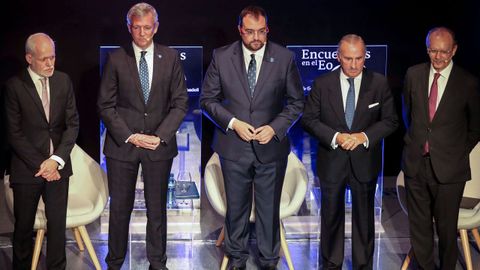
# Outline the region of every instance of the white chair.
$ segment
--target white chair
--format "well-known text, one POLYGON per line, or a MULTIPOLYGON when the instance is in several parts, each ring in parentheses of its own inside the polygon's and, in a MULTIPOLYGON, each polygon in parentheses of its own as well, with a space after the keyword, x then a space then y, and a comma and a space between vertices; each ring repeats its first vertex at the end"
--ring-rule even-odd
MULTIPOLYGON (((480 225, 480 144, 477 144, 470 154, 470 163, 472 179, 466 183, 463 195, 464 200, 472 200, 477 202, 473 208, 460 208, 458 222, 458 229, 461 239, 467 270, 480 269, 480 266, 473 268, 468 236, 468 229, 472 232, 477 246, 480 251, 480 237, 478 229, 480 225)), ((404 176, 402 170, 398 175, 396 184, 397 190, 397 194, 401 208, 407 215, 406 198, 404 176)), ((402 265, 401 269, 404 270, 408 269, 410 262, 414 255, 412 247, 410 249, 402 265)))
MULTIPOLYGON (((293 153, 289 153, 288 160, 281 197, 280 210, 280 219, 296 215, 304 200, 307 188, 308 178, 306 170, 302 162, 293 153)), ((204 178, 206 194, 213 208, 222 216, 226 216, 226 202, 223 175, 218 154, 214 153, 208 162, 205 169, 204 178)), ((290 270, 294 269, 286 239, 282 220, 280 225, 281 247, 290 270)), ((224 238, 224 228, 223 226, 218 239, 215 245, 220 246, 224 238)), ((226 269, 228 262, 228 257, 224 256, 220 270, 226 269)), ((255 222, 254 201, 250 218, 251 222, 255 222)))
MULTIPOLYGON (((71 153, 71 158, 73 174, 70 178, 67 210, 66 227, 72 229, 75 239, 80 250, 84 252, 84 243, 87 248, 94 265, 97 270, 102 269, 97 257, 85 226, 95 220, 100 216, 104 209, 108 199, 108 195, 107 178, 105 173, 95 161, 79 147, 75 145, 71 153)), ((37 231, 32 261, 32 270, 36 269, 38 265, 39 257, 46 228, 45 206, 41 198, 38 206, 35 220, 34 229, 37 231)), ((5 196, 9 210, 13 213, 13 193, 9 183, 9 177, 5 176, 5 196)))

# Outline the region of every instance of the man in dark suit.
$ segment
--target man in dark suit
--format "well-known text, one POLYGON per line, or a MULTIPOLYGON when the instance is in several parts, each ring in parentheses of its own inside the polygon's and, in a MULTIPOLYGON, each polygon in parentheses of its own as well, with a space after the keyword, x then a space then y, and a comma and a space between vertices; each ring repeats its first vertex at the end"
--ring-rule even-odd
POLYGON ((177 52, 167 47, 152 43, 158 27, 158 18, 156 10, 150 4, 140 3, 133 6, 127 14, 127 25, 133 39, 133 43, 111 53, 104 68, 97 105, 101 117, 107 129, 104 151, 107 161, 108 180, 110 196, 109 239, 109 249, 106 261, 109 269, 120 269, 124 261, 127 249, 130 216, 133 209, 137 175, 140 163, 143 171, 144 189, 148 217, 146 236, 147 257, 150 263, 150 269, 166 269, 166 239, 167 235, 166 208, 167 185, 173 159, 177 155, 176 132, 186 114, 188 106, 188 98, 182 66, 177 52))
POLYGON ((404 140, 405 144, 403 152, 403 169, 406 179, 407 203, 411 242, 416 259, 421 269, 435 269, 433 248, 434 244, 433 221, 434 219, 439 241, 440 269, 455 269, 457 258, 457 223, 460 203, 466 181, 470 180, 469 154, 480 138, 480 100, 478 80, 466 71, 453 63, 452 58, 458 50, 453 31, 444 27, 438 27, 429 31, 426 40, 427 52, 430 58, 430 63, 419 64, 409 68, 406 75, 404 89, 404 113, 407 130, 404 140))
POLYGON ((349 185, 352 193, 352 245, 353 269, 372 269, 374 245, 374 200, 377 178, 382 166, 382 139, 394 131, 398 124, 393 98, 386 78, 380 74, 364 69, 366 49, 363 39, 356 34, 348 34, 341 38, 338 47, 337 56, 341 68, 316 78, 306 103, 302 123, 307 132, 318 139, 317 171, 321 189, 321 253, 319 265, 324 269, 342 269, 344 250, 345 190, 349 185))
POLYGON ((10 174, 10 180, 14 196, 14 213, 15 219, 13 241, 13 269, 30 269, 32 258, 32 234, 38 202, 41 196, 45 204, 45 210, 48 235, 46 264, 48 269, 66 269, 65 242, 66 216, 69 178, 72 174, 72 169, 70 161, 70 153, 75 143, 78 133, 79 123, 72 84, 67 74, 54 70, 55 58, 55 45, 53 41, 48 35, 41 33, 30 35, 26 42, 26 60, 30 66, 18 75, 10 79, 6 85, 5 105, 7 125, 7 133, 12 152, 10 174))
POLYGON ((255 226, 261 266, 266 269, 275 269, 278 260, 279 244, 279 204, 288 155, 290 151, 290 144, 286 135, 290 127, 296 122, 303 108, 303 92, 299 74, 292 53, 283 47, 267 40, 268 27, 266 13, 261 7, 249 6, 240 12, 238 28, 242 40, 215 50, 204 80, 200 101, 203 111, 217 126, 212 148, 219 154, 225 183, 227 203, 227 210, 225 222, 226 235, 225 240, 226 252, 230 258, 230 264, 233 269, 244 269, 248 258, 249 218, 252 205, 252 192, 254 191, 256 221, 255 226))

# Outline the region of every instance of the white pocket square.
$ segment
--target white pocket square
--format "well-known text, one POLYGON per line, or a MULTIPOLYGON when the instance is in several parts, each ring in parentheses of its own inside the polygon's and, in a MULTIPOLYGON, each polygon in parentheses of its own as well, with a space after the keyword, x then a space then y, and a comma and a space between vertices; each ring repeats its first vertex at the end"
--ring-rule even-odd
POLYGON ((377 103, 373 103, 369 105, 368 106, 369 109, 379 105, 379 102, 375 102, 377 103))

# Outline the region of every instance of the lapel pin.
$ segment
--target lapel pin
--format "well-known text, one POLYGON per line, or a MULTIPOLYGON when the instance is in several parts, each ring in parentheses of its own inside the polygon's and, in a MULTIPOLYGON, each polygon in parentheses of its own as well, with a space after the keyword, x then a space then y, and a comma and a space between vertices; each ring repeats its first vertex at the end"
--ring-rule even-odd
POLYGON ((273 63, 275 59, 273 57, 269 57, 268 59, 267 57, 267 62, 273 63))
POLYGON ((159 56, 157 57, 161 59, 162 57, 162 55, 161 54, 156 55, 159 56))

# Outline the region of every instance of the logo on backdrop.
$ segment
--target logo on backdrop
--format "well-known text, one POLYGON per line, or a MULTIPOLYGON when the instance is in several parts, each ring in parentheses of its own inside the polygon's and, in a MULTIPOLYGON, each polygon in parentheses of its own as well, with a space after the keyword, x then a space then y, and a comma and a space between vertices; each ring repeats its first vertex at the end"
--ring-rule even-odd
MULTIPOLYGON (((337 45, 290 45, 286 47, 294 52, 296 61, 302 79, 305 96, 307 95, 311 89, 313 81, 316 77, 324 73, 335 70, 340 67, 337 57, 337 45)), ((387 45, 367 45, 366 59, 365 64, 366 68, 377 72, 386 75, 387 59, 387 45)))

